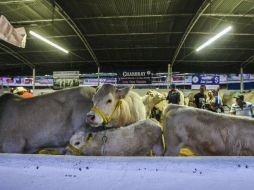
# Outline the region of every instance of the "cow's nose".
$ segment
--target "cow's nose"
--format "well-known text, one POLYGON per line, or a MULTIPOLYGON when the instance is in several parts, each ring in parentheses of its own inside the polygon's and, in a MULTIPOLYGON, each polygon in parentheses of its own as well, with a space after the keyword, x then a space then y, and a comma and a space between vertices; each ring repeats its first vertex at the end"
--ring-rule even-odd
POLYGON ((95 114, 91 113, 88 113, 87 116, 87 118, 86 118, 88 122, 93 122, 95 119, 95 114))

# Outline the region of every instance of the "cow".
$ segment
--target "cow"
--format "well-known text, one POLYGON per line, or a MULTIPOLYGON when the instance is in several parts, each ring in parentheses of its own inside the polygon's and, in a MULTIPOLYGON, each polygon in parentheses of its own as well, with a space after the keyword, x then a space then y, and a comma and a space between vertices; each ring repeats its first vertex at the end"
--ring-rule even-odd
POLYGON ((136 93, 130 90, 132 88, 130 87, 118 88, 113 85, 109 84, 103 84, 98 90, 93 98, 93 103, 94 107, 91 110, 87 115, 86 120, 89 125, 93 127, 98 127, 102 126, 111 127, 119 127, 128 125, 137 122, 137 121, 146 119, 146 114, 145 107, 143 103, 142 98, 136 93))
POLYGON ((70 140, 70 145, 66 149, 67 154, 81 155, 92 156, 144 156, 149 155, 151 151, 157 156, 162 156, 164 152, 164 148, 162 140, 162 131, 158 122, 151 119, 146 119, 148 120, 139 121, 133 124, 123 127, 105 130, 94 133, 87 133, 80 131, 73 135, 70 140))
POLYGON ((92 106, 92 98, 95 93, 95 89, 91 87, 80 87, 60 91, 27 99, 11 94, 6 94, 0 97, 0 152, 9 153, 35 153, 40 149, 46 147, 65 147, 72 135, 78 130, 85 127, 85 120, 86 113, 88 113, 92 106))
POLYGON ((166 97, 160 93, 154 90, 149 90, 142 98, 144 104, 146 109, 146 117, 149 118, 151 117, 151 112, 155 105, 162 101, 163 99, 164 101, 166 97))
POLYGON ((223 114, 220 114, 208 111, 190 107, 175 105, 170 105, 165 109, 164 116, 164 133, 166 149, 165 156, 177 156, 182 147, 189 147, 195 154, 203 156, 210 156, 214 155, 219 156, 225 156, 254 155, 254 119, 223 114))

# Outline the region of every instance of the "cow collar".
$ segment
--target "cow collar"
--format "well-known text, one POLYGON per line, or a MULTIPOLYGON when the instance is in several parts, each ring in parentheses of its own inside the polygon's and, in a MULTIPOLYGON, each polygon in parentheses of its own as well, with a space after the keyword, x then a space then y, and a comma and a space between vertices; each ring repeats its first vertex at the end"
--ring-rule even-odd
POLYGON ((66 145, 77 155, 80 156, 81 154, 81 153, 80 149, 77 148, 70 144, 66 145))
POLYGON ((91 110, 97 113, 101 116, 103 120, 103 124, 106 125, 108 125, 111 121, 113 116, 119 107, 121 109, 122 104, 122 100, 120 99, 117 103, 114 110, 113 111, 109 117, 106 116, 100 109, 96 107, 92 107, 91 110))

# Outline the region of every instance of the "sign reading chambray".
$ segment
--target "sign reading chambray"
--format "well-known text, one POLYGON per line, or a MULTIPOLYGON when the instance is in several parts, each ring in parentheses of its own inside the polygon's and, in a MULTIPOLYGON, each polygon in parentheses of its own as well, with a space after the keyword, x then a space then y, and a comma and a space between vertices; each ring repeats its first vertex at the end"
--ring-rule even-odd
POLYGON ((234 112, 237 114, 235 115, 243 116, 247 116, 251 117, 252 115, 253 105, 249 102, 244 102, 243 107, 241 107, 237 104, 236 103, 231 106, 231 108, 230 112, 234 112))

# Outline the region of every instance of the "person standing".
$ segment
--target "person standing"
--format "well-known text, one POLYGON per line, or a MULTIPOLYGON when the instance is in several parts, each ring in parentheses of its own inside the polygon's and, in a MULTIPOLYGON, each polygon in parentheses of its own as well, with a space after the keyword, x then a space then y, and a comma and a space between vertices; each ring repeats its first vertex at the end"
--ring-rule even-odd
POLYGON ((248 102, 245 102, 244 99, 244 95, 240 94, 239 93, 236 97, 235 95, 236 101, 236 103, 232 104, 230 112, 231 114, 241 116, 253 117, 253 107, 252 103, 248 102))
POLYGON ((206 87, 205 85, 201 85, 200 88, 200 92, 194 95, 194 100, 193 100, 197 108, 202 108, 206 102, 207 97, 205 93, 206 87))
POLYGON ((178 90, 176 89, 176 85, 172 83, 170 86, 170 92, 169 90, 168 95, 166 99, 167 100, 168 100, 169 105, 170 103, 173 104, 179 104, 180 100, 180 94, 178 90))

